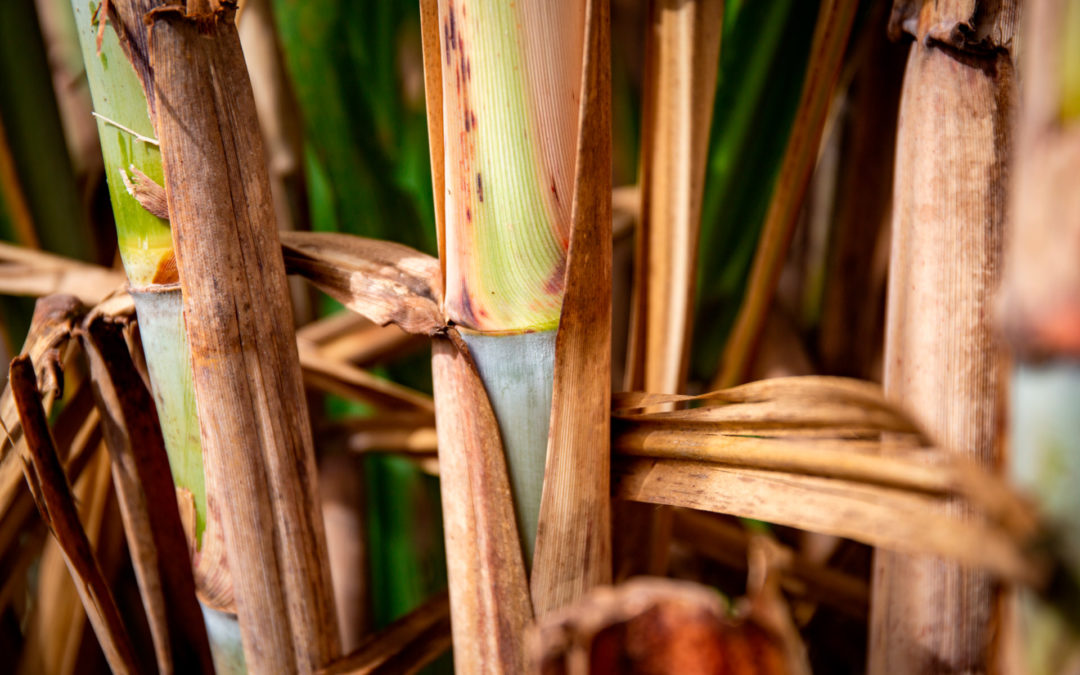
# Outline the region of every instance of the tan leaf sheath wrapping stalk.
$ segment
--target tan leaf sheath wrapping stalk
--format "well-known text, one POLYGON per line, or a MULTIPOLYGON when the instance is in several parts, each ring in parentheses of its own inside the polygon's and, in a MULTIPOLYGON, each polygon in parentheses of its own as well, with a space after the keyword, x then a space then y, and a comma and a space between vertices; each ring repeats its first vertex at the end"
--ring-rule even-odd
POLYGON ((229 563, 233 578, 247 666, 253 672, 309 672, 328 664, 338 653, 338 637, 325 540, 316 491, 313 446, 294 335, 286 279, 277 233, 261 137, 240 45, 229 10, 192 17, 175 5, 148 14, 150 57, 173 238, 185 301, 186 322, 207 470, 219 490, 229 563))
POLYGON ((611 338, 611 93, 609 0, 589 0, 586 7, 585 50, 576 174, 572 210, 572 228, 566 278, 566 292, 556 341, 553 394, 544 478, 531 583, 533 603, 538 615, 572 602, 593 587, 611 582, 610 461, 611 338))
POLYGON ((433 343, 432 371, 437 410, 440 477, 447 556, 455 668, 459 673, 518 673, 524 668, 524 629, 532 621, 532 610, 510 494, 510 485, 495 416, 477 372, 464 355, 446 338, 436 338, 433 343))
MULTIPOLYGON (((898 3, 894 8, 893 27, 913 31, 917 39, 910 51, 902 97, 896 156, 893 231, 886 330, 885 385, 887 394, 909 409, 940 445, 990 467, 1001 461, 1000 416, 1004 384, 1000 349, 990 323, 991 297, 1000 276, 1006 162, 1014 95, 1013 67, 1008 51, 1015 7, 1010 3, 925 3, 898 3)), ((992 584, 989 576, 932 558, 903 556, 878 550, 875 559, 869 667, 871 673, 985 671, 994 627, 992 584)))

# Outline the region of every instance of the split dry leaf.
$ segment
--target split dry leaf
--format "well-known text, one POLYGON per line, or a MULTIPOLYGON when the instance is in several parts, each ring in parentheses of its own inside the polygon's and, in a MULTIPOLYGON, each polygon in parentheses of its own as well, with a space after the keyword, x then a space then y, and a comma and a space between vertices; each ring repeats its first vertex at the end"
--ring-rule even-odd
POLYGON ((213 669, 201 610, 198 606, 186 538, 182 527, 164 442, 152 396, 134 366, 120 325, 95 316, 82 329, 82 343, 90 364, 90 371, 107 446, 112 459, 113 475, 129 549, 154 643, 160 673, 212 673, 213 669))
POLYGON ((427 344, 423 337, 406 333, 395 325, 380 326, 363 317, 351 312, 339 312, 309 323, 298 329, 297 334, 298 344, 306 341, 318 348, 320 353, 330 359, 350 363, 362 367, 368 366, 421 348, 427 344))
POLYGON ((408 333, 431 335, 443 330, 445 323, 440 307, 442 295, 439 264, 436 259, 400 244, 337 233, 281 232, 281 240, 286 263, 291 271, 302 275, 323 291, 357 313, 380 325, 395 323, 408 333))
POLYGON ((611 673, 679 673, 683 675, 703 675, 722 672, 743 675, 790 674, 802 672, 789 661, 783 640, 753 618, 745 615, 733 618, 719 595, 714 590, 689 582, 643 577, 612 587, 598 587, 576 603, 542 618, 530 636, 530 673, 549 675, 596 675, 611 673))
POLYGON ((121 289, 125 280, 123 272, 4 243, 0 243, 0 293, 9 295, 32 296, 43 296, 57 294, 69 294, 75 296, 88 305, 95 304, 108 295, 121 289))
POLYGON ((306 383, 318 389, 375 405, 381 408, 413 410, 434 414, 435 410, 432 398, 424 394, 375 375, 347 363, 326 357, 318 350, 300 343, 299 347, 300 363, 306 383))
POLYGON ((451 647, 450 610, 448 596, 443 592, 379 632, 371 635, 353 652, 321 671, 319 675, 381 675, 415 673, 451 647))
POLYGON ((28 356, 20 356, 13 360, 9 372, 9 381, 18 411, 26 442, 26 450, 22 457, 26 480, 42 518, 60 545, 87 614, 110 666, 115 673, 137 673, 143 671, 106 579, 103 574, 79 518, 67 479, 59 462, 41 402, 33 364, 28 356))
POLYGON ((524 667, 524 630, 533 618, 525 569, 511 498, 509 478, 497 423, 489 399, 463 341, 437 336, 433 343, 432 370, 438 418, 439 465, 447 556, 455 667, 459 673, 521 673, 524 667))
POLYGON ((720 388, 740 384, 748 369, 776 290, 808 184, 817 159, 820 141, 826 122, 834 88, 839 77, 848 37, 859 4, 857 0, 826 0, 820 7, 802 93, 761 235, 744 298, 724 351, 716 384, 720 388))
POLYGON ((566 288, 556 341, 552 408, 547 453, 531 582, 533 602, 538 616, 574 600, 594 586, 611 582, 610 462, 611 302, 612 239, 611 234, 611 117, 610 23, 608 0, 590 0, 586 3, 584 56, 571 234, 566 273, 566 288))

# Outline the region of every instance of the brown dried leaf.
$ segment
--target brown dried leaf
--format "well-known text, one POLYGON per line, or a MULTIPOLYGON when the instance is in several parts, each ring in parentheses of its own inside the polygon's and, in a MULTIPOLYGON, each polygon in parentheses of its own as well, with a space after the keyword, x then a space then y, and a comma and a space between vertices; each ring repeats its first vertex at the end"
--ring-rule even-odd
POLYGON ((407 332, 424 335, 433 335, 444 329, 445 323, 440 307, 442 296, 439 264, 437 260, 403 245, 337 233, 281 232, 281 238, 286 264, 291 272, 301 274, 320 289, 352 310, 380 325, 395 323, 407 332))
POLYGON ((435 410, 431 397, 386 379, 378 377, 350 364, 328 358, 315 348, 299 343, 300 362, 305 381, 308 385, 325 391, 372 404, 383 408, 421 411, 433 415, 435 410))
POLYGON ((456 671, 464 673, 519 673, 524 667, 523 633, 533 616, 522 553, 513 510, 509 479, 495 416, 481 380, 462 341, 438 337, 433 342, 432 372, 438 409, 439 464, 447 557, 456 671))
POLYGON ((59 462, 41 403, 33 364, 28 356, 19 356, 11 362, 9 380, 26 440, 26 452, 22 456, 25 477, 42 518, 61 547, 87 614, 110 666, 116 673, 134 673, 142 670, 107 581, 102 572, 79 518, 67 479, 59 462))
MULTIPOLYGON (((38 364, 38 387, 46 392, 43 403, 47 411, 51 409, 53 400, 61 393, 63 365, 60 358, 67 353, 66 347, 77 322, 86 312, 85 307, 73 296, 50 296, 39 300, 36 305, 30 329, 21 353, 30 357, 32 362, 38 364)), ((21 493, 21 465, 18 459, 25 451, 21 425, 9 382, 0 395, 0 435, 0 520, 6 517, 15 500, 21 493)))
POLYGON ((9 295, 42 296, 57 294, 74 295, 87 305, 93 305, 120 289, 126 281, 123 272, 81 262, 0 242, 0 293, 9 295))
POLYGON ((428 344, 424 337, 406 333, 395 325, 380 326, 363 317, 351 312, 340 312, 307 324, 297 331, 298 342, 309 342, 318 348, 321 354, 331 359, 364 367, 420 349, 428 344))
POLYGON ((165 189, 144 173, 132 165, 128 167, 132 176, 120 168, 121 177, 126 190, 146 210, 153 215, 167 221, 169 217, 167 201, 165 189))
POLYGON ((715 0, 692 2, 662 0, 651 3, 645 50, 645 76, 640 195, 640 224, 638 230, 628 385, 635 389, 673 393, 682 390, 685 382, 704 180, 723 21, 723 1, 715 0))
POLYGON ((819 147, 835 85, 839 76, 849 33, 859 4, 857 0, 827 0, 820 9, 800 101, 761 234, 745 296, 725 348, 717 381, 718 387, 729 387, 742 381, 763 328, 789 247, 809 180, 817 159, 819 147))
POLYGON ((1025 554, 1012 534, 986 521, 964 520, 941 513, 947 501, 909 491, 850 481, 772 471, 730 467, 702 462, 622 458, 615 460, 613 472, 613 494, 626 499, 698 509, 756 519, 847 538, 895 551, 939 555, 966 565, 985 568, 1005 578, 1038 585, 1043 579, 1044 569, 1025 554))

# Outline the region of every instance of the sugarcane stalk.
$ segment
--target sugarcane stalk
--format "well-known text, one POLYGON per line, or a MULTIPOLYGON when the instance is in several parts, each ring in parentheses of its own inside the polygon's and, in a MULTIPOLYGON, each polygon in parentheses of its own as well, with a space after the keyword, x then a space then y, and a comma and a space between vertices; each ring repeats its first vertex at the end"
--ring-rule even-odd
MULTIPOLYGON (((1036 501, 1055 534, 1066 575, 1080 579, 1080 496, 1075 485, 1080 476, 1080 421, 1076 411, 1080 395, 1080 280, 1073 252, 1080 237, 1080 195, 1074 187, 1080 159, 1080 3, 1075 0, 1052 0, 1033 4, 1028 12, 1021 46, 1025 77, 1012 178, 1010 236, 1006 253, 1002 311, 1003 327, 1016 359, 1012 377, 1009 476, 1036 501)), ((1057 607, 1032 591, 1019 592, 1011 644, 1007 646, 1015 671, 1039 675, 1073 670, 1080 661, 1080 634, 1057 607)))
POLYGON ((526 567, 531 562, 540 505, 551 404, 555 334, 563 298, 575 165, 584 14, 581 0, 509 4, 491 1, 464 4, 448 0, 438 2, 441 50, 445 180, 445 310, 449 319, 460 326, 495 410, 505 450, 526 567))
MULTIPOLYGON (((98 7, 75 1, 72 5, 92 99, 117 231, 119 250, 139 317, 140 333, 168 459, 186 527, 199 603, 222 610, 225 615, 236 612, 224 556, 220 522, 210 522, 212 537, 204 538, 208 523, 207 493, 189 353, 183 329, 183 304, 177 279, 171 232, 163 213, 151 213, 134 195, 141 177, 157 182, 162 180, 162 162, 147 104, 137 73, 125 55, 114 29, 102 31, 100 50, 97 43, 100 21, 109 18, 97 16, 98 7)), ((216 661, 221 650, 231 651, 227 638, 224 644, 210 631, 210 647, 216 661)))
MULTIPOLYGON (((1005 390, 1001 346, 991 325, 991 296, 1000 278, 1006 168, 1015 85, 1009 48, 1016 17, 1016 3, 962 2, 923 3, 900 0, 894 5, 891 31, 911 30, 916 38, 909 53, 902 96, 897 141, 885 348, 885 393, 910 410, 940 446, 988 467, 995 467, 1002 459, 1000 404, 1005 390)), ((875 551, 869 663, 869 672, 981 672, 989 667, 995 616, 994 587, 989 575, 937 559, 904 555, 875 551)))
POLYGON ((277 235, 262 140, 258 132, 254 102, 233 17, 233 3, 193 2, 162 7, 145 16, 152 73, 150 84, 160 105, 152 106, 163 149, 164 182, 185 308, 185 328, 192 357, 196 399, 208 472, 222 491, 224 535, 235 589, 246 663, 254 671, 281 670, 307 673, 326 666, 339 655, 339 639, 324 532, 317 492, 313 442, 295 339, 280 240, 277 235))

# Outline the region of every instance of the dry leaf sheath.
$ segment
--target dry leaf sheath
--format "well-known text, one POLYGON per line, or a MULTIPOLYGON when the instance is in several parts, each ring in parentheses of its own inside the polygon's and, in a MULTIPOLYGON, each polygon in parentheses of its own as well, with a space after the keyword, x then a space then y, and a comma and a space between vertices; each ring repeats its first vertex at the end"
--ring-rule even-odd
POLYGON ((265 160, 250 87, 230 8, 195 16, 178 7, 165 7, 148 15, 150 60, 156 115, 176 258, 184 295, 186 324, 208 477, 220 492, 226 548, 236 596, 247 667, 256 673, 276 669, 309 672, 330 663, 338 651, 337 626, 322 523, 316 495, 313 445, 292 326, 288 289, 277 236, 265 160))
MULTIPOLYGON (((915 32, 904 80, 897 144, 885 352, 885 393, 909 410, 941 446, 990 468, 1002 461, 1001 412, 1004 389, 999 343, 991 322, 991 295, 999 282, 1005 211, 1004 192, 1015 92, 1010 46, 1016 7, 1012 2, 949 2, 929 4, 902 1, 894 4, 893 29, 915 32)), ((992 580, 987 576, 930 558, 913 558, 882 552, 876 555, 869 671, 875 673, 946 668, 954 673, 988 668, 995 619, 992 580)))

